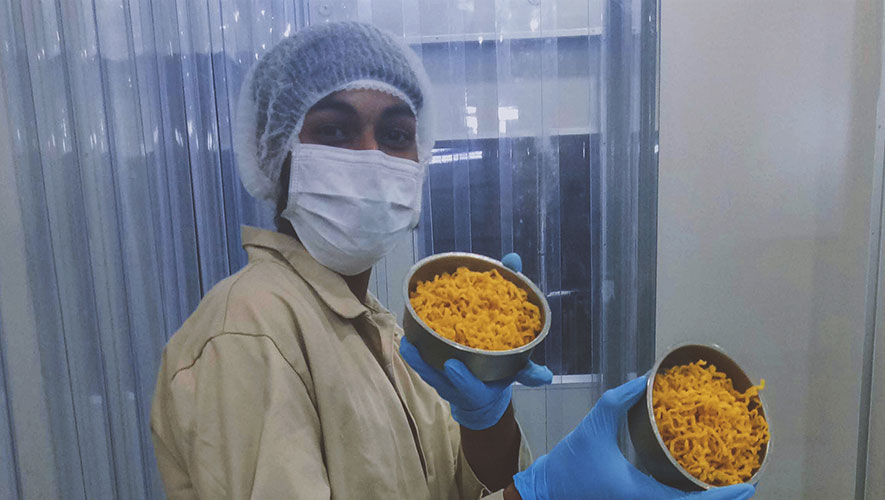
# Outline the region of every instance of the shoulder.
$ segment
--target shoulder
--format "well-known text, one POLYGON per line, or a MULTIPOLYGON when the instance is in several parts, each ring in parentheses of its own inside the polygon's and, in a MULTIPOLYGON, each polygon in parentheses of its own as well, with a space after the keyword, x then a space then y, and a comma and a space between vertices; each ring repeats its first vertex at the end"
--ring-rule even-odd
POLYGON ((170 381, 178 371, 193 365, 200 357, 210 342, 222 336, 236 336, 240 341, 260 343, 267 339, 275 346, 290 365, 297 366, 302 356, 300 350, 301 323, 300 317, 319 306, 309 286, 301 277, 285 264, 267 260, 260 260, 250 263, 235 274, 218 283, 207 293, 194 312, 173 336, 164 349, 163 367, 160 376, 170 381))

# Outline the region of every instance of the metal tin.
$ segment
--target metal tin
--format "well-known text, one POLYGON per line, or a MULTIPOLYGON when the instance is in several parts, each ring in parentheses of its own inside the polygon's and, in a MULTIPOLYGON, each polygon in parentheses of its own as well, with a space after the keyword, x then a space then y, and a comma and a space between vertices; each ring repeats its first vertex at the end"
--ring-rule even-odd
MULTIPOLYGON (((742 392, 754 385, 739 365, 718 346, 713 345, 683 344, 671 349, 658 359, 649 373, 645 395, 628 412, 628 425, 632 442, 640 465, 648 473, 660 482, 685 491, 697 491, 710 489, 714 486, 699 480, 682 467, 667 449, 659 432, 653 409, 653 386, 655 376, 662 371, 674 366, 688 364, 702 359, 713 365, 731 379, 735 389, 742 392)), ((758 481, 766 468, 771 448, 771 438, 761 451, 762 457, 760 467, 748 482, 755 485, 758 481)), ((760 413, 768 420, 764 399, 760 393, 760 413)))
POLYGON ((435 368, 441 370, 445 361, 452 358, 462 361, 478 379, 485 381, 500 380, 514 375, 526 365, 535 347, 544 340, 549 331, 551 318, 550 308, 545 296, 535 284, 521 273, 514 272, 495 259, 471 253, 452 252, 433 255, 418 262, 410 269, 404 281, 403 290, 405 306, 405 313, 403 317, 403 329, 406 337, 419 351, 426 362, 435 368), (437 276, 447 272, 453 273, 460 267, 465 267, 473 271, 484 272, 495 269, 506 279, 527 292, 528 300, 540 309, 542 329, 533 341, 518 348, 505 351, 488 351, 465 346, 443 337, 435 332, 418 317, 409 300, 410 293, 415 290, 418 282, 432 280, 437 276))

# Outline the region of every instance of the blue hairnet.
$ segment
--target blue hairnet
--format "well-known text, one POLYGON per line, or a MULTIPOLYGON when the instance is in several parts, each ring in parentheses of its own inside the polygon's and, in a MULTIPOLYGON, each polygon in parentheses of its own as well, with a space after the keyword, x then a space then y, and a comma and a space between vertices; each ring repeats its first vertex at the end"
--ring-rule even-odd
POLYGON ((278 43, 255 64, 246 77, 239 98, 234 146, 241 180, 249 193, 256 198, 276 201, 283 190, 279 180, 282 164, 291 148, 297 143, 304 117, 313 105, 333 92, 357 88, 381 90, 394 95, 410 105, 417 118, 417 145, 419 161, 429 161, 433 143, 429 99, 429 80, 415 53, 394 36, 370 25, 353 22, 335 22, 313 25, 278 43))

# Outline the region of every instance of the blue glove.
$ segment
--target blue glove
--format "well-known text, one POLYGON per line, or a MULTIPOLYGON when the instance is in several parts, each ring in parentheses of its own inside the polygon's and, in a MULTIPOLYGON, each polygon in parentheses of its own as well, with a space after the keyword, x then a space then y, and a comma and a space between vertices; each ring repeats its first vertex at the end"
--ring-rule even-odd
POLYGON ((502 264, 516 272, 522 272, 522 261, 520 255, 516 253, 509 253, 502 258, 502 264))
POLYGON ((617 435, 620 422, 626 412, 644 393, 647 378, 643 376, 606 392, 579 425, 546 455, 540 457, 526 470, 514 475, 514 484, 523 500, 560 500, 580 498, 594 498, 610 500, 631 500, 635 499, 654 500, 688 499, 703 500, 745 500, 754 494, 755 488, 749 483, 713 489, 697 493, 686 493, 662 484, 642 473, 626 460, 618 448, 617 435))
POLYGON ((461 425, 472 430, 480 430, 488 428, 496 424, 505 412, 510 402, 512 394, 511 384, 516 381, 528 386, 538 386, 548 384, 552 381, 552 373, 545 367, 531 362, 513 377, 497 381, 487 383, 477 379, 461 361, 452 358, 445 362, 443 372, 436 370, 422 359, 416 347, 403 336, 400 346, 400 352, 404 360, 418 373, 421 378, 435 389, 442 398, 449 402, 453 418, 461 425))

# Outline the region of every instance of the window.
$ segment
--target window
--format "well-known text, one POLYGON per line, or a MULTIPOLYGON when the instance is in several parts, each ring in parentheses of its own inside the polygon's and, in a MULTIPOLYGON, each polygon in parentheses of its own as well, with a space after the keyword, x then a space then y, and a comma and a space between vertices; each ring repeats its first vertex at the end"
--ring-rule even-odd
POLYGON ((599 135, 561 135, 551 139, 554 144, 541 144, 534 138, 524 136, 507 142, 509 161, 502 164, 499 139, 480 139, 468 141, 440 141, 429 171, 427 204, 418 230, 423 249, 422 256, 447 251, 467 251, 499 258, 506 251, 514 250, 523 256, 525 274, 545 289, 554 317, 547 340, 536 349, 535 360, 548 365, 555 373, 564 375, 600 373, 599 351, 593 347, 597 341, 591 330, 591 282, 592 228, 591 186, 599 172, 599 135), (544 197, 550 197, 559 215, 558 230, 551 230, 548 225, 557 222, 543 219, 541 204, 544 197), (556 168, 559 182, 553 192, 541 186, 539 169, 556 168), (546 276, 559 272, 558 283, 545 282, 543 273, 550 266, 558 267, 561 271, 548 271, 546 276), (549 157, 545 147, 558 153, 557 157, 549 157), (501 168, 512 169, 509 176, 502 176, 501 168), (541 248, 546 239, 547 253, 541 248))
POLYGON ((654 305, 656 146, 655 94, 657 49, 654 2, 611 3, 593 0, 586 2, 490 2, 465 9, 432 7, 431 2, 412 2, 418 9, 401 21, 382 19, 389 29, 400 29, 423 59, 439 101, 438 141, 426 185, 425 208, 416 240, 415 258, 446 251, 469 251, 496 257, 514 250, 523 256, 524 272, 547 294, 554 317, 550 335, 535 353, 536 361, 545 363, 559 375, 607 374, 613 378, 650 364, 653 356, 654 305))

